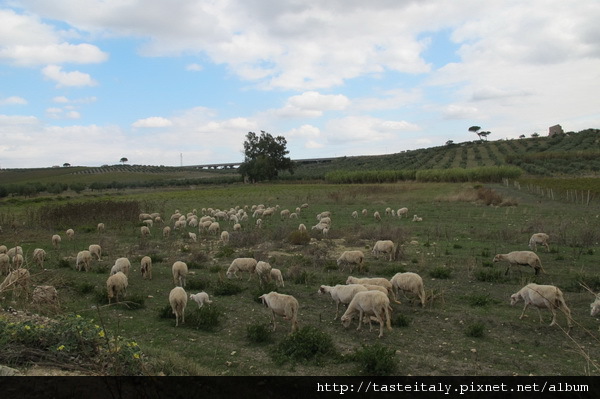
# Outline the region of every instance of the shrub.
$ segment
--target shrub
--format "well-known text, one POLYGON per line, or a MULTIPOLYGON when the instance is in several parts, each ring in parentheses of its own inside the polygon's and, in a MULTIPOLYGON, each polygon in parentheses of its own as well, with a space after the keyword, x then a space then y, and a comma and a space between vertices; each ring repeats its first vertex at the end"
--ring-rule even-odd
POLYGON ((95 285, 91 283, 85 282, 83 282, 75 285, 74 290, 78 293, 84 295, 90 293, 94 291, 95 285))
POLYGON ((66 259, 60 259, 57 264, 59 268, 70 268, 71 266, 68 260, 66 259))
POLYGON ((220 248, 215 255, 216 258, 227 258, 232 257, 235 253, 235 252, 234 248, 229 245, 225 245, 220 247, 220 248))
POLYGON ((493 303, 497 303, 498 301, 490 297, 489 293, 487 294, 474 294, 462 297, 466 299, 470 306, 475 307, 485 307, 493 303))
POLYGON ((449 279, 452 272, 452 270, 445 266, 440 266, 435 268, 429 272, 429 275, 434 278, 445 279, 449 279))
POLYGON ((306 326, 287 336, 275 347, 271 353, 271 357, 276 363, 281 364, 289 361, 294 363, 297 362, 304 363, 313 362, 320 364, 325 357, 337 357, 337 351, 330 336, 326 333, 312 326, 306 326))
POLYGON ((204 290, 208 287, 210 286, 210 280, 200 277, 198 278, 190 279, 186 282, 186 286, 187 290, 191 291, 204 290))
POLYGON ((145 307, 145 296, 138 294, 130 294, 123 300, 121 300, 122 304, 118 305, 124 308, 130 310, 135 310, 140 309, 145 307))
POLYGON ((277 286, 275 282, 271 281, 272 282, 264 283, 256 287, 252 292, 251 294, 254 301, 258 303, 262 303, 262 302, 259 298, 261 295, 266 294, 273 291, 277 292, 277 286))
MULTIPOLYGON (((219 311, 219 307, 213 304, 209 305, 205 305, 200 308, 196 306, 192 306, 195 310, 191 312, 186 312, 185 326, 187 327, 205 331, 214 331, 216 327, 218 327, 222 313, 219 311)), ((189 310, 190 301, 186 310, 189 310)), ((193 302, 191 305, 195 305, 193 302)))
POLYGON ((406 316, 402 314, 399 314, 391 318, 391 325, 395 327, 407 327, 410 325, 411 319, 406 316))
POLYGON ((225 296, 234 295, 239 293, 243 291, 243 287, 234 282, 226 280, 219 280, 216 285, 214 289, 214 295, 219 296, 225 296))
POLYGON ((488 268, 484 269, 480 269, 475 272, 475 276, 476 280, 484 282, 499 282, 504 280, 504 276, 502 271, 497 269, 491 269, 488 268))
POLYGON ((363 375, 374 376, 380 376, 391 375, 395 373, 397 368, 397 364, 395 360, 395 350, 384 346, 381 344, 377 343, 373 345, 365 346, 363 345, 353 356, 353 360, 359 364, 358 372, 363 375))
POLYGON ((485 325, 481 322, 475 322, 468 325, 465 330, 465 335, 469 337, 476 338, 480 338, 484 336, 485 332, 485 325))
POLYGON ((303 284, 307 285, 314 281, 315 277, 314 273, 310 273, 302 269, 299 265, 295 265, 288 269, 287 275, 287 279, 291 281, 295 284, 303 284))
POLYGON ((288 236, 288 240, 290 244, 297 245, 306 245, 310 242, 311 238, 309 233, 306 231, 302 231, 296 230, 291 232, 288 236))
POLYGON ((267 343, 272 341, 272 332, 270 326, 262 324, 253 324, 251 325, 247 325, 246 330, 246 336, 248 340, 252 343, 262 344, 263 343, 267 343))

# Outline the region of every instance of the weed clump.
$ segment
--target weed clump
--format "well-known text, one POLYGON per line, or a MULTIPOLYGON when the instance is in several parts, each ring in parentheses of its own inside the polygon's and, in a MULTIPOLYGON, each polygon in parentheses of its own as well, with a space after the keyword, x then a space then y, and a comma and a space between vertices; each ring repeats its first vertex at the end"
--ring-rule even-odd
POLYGON ((484 269, 480 269, 475 272, 475 276, 476 280, 483 282, 500 282, 504 280, 504 276, 502 271, 497 269, 491 269, 488 268, 484 269))
POLYGON ((485 325, 481 322, 475 322, 468 325, 465 330, 465 335, 469 337, 476 338, 482 338, 485 334, 485 325))
POLYGON ((395 360, 395 350, 384 346, 381 344, 377 343, 373 345, 364 346, 353 355, 353 360, 360 364, 358 370, 360 374, 370 376, 383 376, 395 374, 397 368, 397 364, 395 360))
POLYGON ((218 306, 213 304, 203 306, 190 313, 186 312, 185 325, 187 327, 194 328, 199 330, 208 331, 213 331, 217 328, 220 323, 222 312, 220 312, 218 306))
POLYGON ((214 289, 214 295, 219 296, 228 296, 237 294, 243 291, 243 287, 242 287, 234 282, 232 282, 225 280, 219 280, 216 285, 214 289))
POLYGON ((452 271, 451 269, 445 266, 439 266, 430 271, 429 274, 431 277, 441 279, 449 279, 451 275, 452 271))
POLYGON ((267 343, 272 341, 272 331, 268 325, 260 324, 253 324, 251 325, 247 325, 246 330, 246 337, 251 343, 260 344, 267 343))
POLYGON ((272 359, 278 364, 282 364, 288 362, 297 363, 306 363, 313 362, 317 364, 321 364, 325 357, 337 357, 337 352, 332 339, 328 334, 312 326, 306 326, 293 333, 285 337, 273 350, 271 354, 272 359))

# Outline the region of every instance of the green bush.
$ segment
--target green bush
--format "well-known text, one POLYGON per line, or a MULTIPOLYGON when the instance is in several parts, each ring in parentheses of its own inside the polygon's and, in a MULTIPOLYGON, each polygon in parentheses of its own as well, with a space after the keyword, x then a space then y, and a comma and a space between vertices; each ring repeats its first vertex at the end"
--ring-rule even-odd
POLYGON ((200 291, 204 290, 210 286, 210 282, 207 278, 200 277, 196 278, 190 279, 186 281, 186 289, 189 291, 200 291))
POLYGON ((254 289, 252 290, 251 295, 252 299, 256 302, 261 303, 263 302, 258 298, 262 295, 273 291, 277 292, 278 288, 275 282, 271 281, 258 286, 254 289))
POLYGON ((251 325, 247 325, 246 330, 246 336, 248 340, 252 343, 262 344, 263 343, 267 343, 272 341, 272 331, 269 325, 259 324, 253 324, 251 325))
POLYGON ((410 325, 411 319, 406 316, 402 314, 399 314, 391 318, 391 325, 394 327, 407 327, 410 325))
POLYGON ((219 280, 216 284, 214 291, 214 295, 219 296, 225 296, 234 295, 242 292, 244 288, 237 283, 226 280, 219 280))
POLYGON ((382 376, 393 375, 397 369, 397 363, 395 359, 395 350, 384 346, 382 344, 376 343, 377 344, 367 346, 363 345, 361 349, 357 350, 352 359, 359 364, 358 372, 363 375, 372 376, 382 376))
POLYGON ((485 269, 479 269, 475 272, 475 276, 476 280, 484 282, 499 282, 504 280, 504 273, 498 269, 493 269, 487 268, 485 269))
POLYGON ((288 240, 290 244, 297 245, 306 245, 310 242, 311 238, 309 233, 307 231, 293 230, 288 236, 288 240))
POLYGON ((469 337, 476 338, 480 338, 484 336, 485 334, 485 325, 481 322, 475 322, 468 325, 465 330, 465 335, 469 337))
POLYGON ((474 294, 462 297, 468 302, 470 306, 475 307, 485 307, 491 304, 498 303, 498 301, 490 297, 489 293, 487 294, 474 294))
POLYGON ((441 279, 449 279, 452 272, 452 270, 445 266, 439 266, 430 271, 429 274, 431 277, 441 279))
POLYGON ((212 304, 210 305, 205 305, 200 308, 192 306, 195 310, 191 312, 186 312, 185 322, 184 326, 205 331, 214 331, 220 323, 222 313, 217 305, 212 304))
POLYGON ((332 339, 328 334, 312 326, 306 326, 287 336, 275 347, 271 353, 272 359, 278 364, 282 364, 288 362, 297 363, 295 362, 304 363, 314 362, 317 364, 321 364, 325 357, 337 357, 337 352, 332 339))

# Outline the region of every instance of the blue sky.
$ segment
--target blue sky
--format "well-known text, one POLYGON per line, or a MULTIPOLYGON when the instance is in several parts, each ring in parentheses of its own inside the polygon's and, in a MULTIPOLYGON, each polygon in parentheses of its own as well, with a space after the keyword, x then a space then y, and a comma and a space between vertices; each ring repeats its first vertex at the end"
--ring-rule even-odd
POLYGON ((188 0, 0 0, 0 168, 48 167, 65 163, 88 166, 118 163, 123 156, 132 164, 166 165, 193 164, 243 161, 242 146, 246 133, 263 131, 286 137, 291 158, 386 154, 477 139, 466 129, 475 124, 491 132, 489 140, 510 139, 536 132, 546 134, 549 126, 560 123, 567 132, 600 127, 600 2, 593 0, 488 0, 359 1, 355 0, 228 0, 210 1, 188 0))

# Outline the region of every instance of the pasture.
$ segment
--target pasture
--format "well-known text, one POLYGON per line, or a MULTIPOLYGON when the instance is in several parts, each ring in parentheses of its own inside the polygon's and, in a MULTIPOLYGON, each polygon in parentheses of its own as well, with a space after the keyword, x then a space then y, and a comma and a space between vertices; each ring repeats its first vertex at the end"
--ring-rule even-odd
MULTIPOLYGON (((598 375, 600 358, 599 322, 589 314, 593 296, 579 286, 580 281, 600 292, 600 208, 593 203, 586 206, 556 201, 500 185, 401 182, 375 185, 271 184, 192 187, 186 189, 121 191, 113 194, 98 193, 44 200, 26 199, 2 203, 0 210, 0 243, 9 247, 21 245, 35 285, 52 284, 59 290, 60 309, 39 308, 6 292, 0 298, 0 306, 35 311, 51 317, 72 313, 102 325, 108 334, 124 336, 136 342, 143 353, 144 373, 172 375, 356 375, 370 372, 355 354, 378 343, 392 354, 395 375, 598 375), (329 296, 316 294, 320 285, 344 284, 350 272, 337 267, 336 260, 343 250, 363 250, 367 270, 351 272, 356 277, 391 277, 398 272, 411 271, 422 275, 429 300, 423 309, 414 298, 399 297, 401 304, 392 304, 392 331, 385 330, 382 339, 366 325, 356 332, 356 319, 347 330, 334 318, 335 304, 329 296), (226 246, 217 237, 188 226, 164 239, 161 224, 153 224, 150 237, 141 237, 138 212, 158 212, 173 229, 168 217, 178 209, 183 214, 205 208, 226 210, 259 204, 293 210, 305 202, 310 205, 294 220, 281 220, 278 211, 257 229, 251 211, 240 232, 233 232, 231 222, 220 221, 221 229, 229 231, 231 239, 226 246), (307 326, 331 339, 335 354, 306 361, 286 361, 272 354, 288 337, 290 322, 276 317, 277 330, 260 343, 251 332, 269 326, 271 314, 256 298, 272 289, 296 297, 300 304, 298 320, 301 329, 307 326), (561 287, 576 325, 568 337, 564 314, 558 314, 558 326, 549 327, 550 312, 542 309, 543 323, 539 324, 536 310, 529 308, 525 319, 519 320, 523 304, 509 305, 509 296, 531 281, 561 287), (168 294, 174 286, 170 266, 179 259, 189 265, 187 294, 206 291, 214 302, 200 309, 190 300, 186 310, 186 323, 177 328, 168 308, 168 294), (538 231, 550 234, 550 251, 537 247, 546 274, 534 276, 532 268, 522 267, 504 275, 507 264, 491 262, 495 254, 526 249, 530 235, 538 231), (286 287, 260 287, 256 275, 232 281, 224 277, 227 268, 236 257, 254 257, 282 270, 286 287), (107 306, 105 290, 110 268, 118 257, 127 257, 133 265, 125 304, 107 306), (102 245, 102 261, 93 261, 91 272, 75 271, 75 256, 91 244, 102 245), (400 245, 396 259, 375 258, 370 252, 375 241, 389 239, 400 245), (310 227, 317 224, 316 214, 331 210, 332 227, 326 237, 310 227), (142 280, 139 260, 147 254, 153 258, 153 280, 142 280), (44 271, 34 265, 30 256, 38 246, 48 253, 44 271), (409 217, 401 219, 384 214, 386 208, 409 208, 409 217), (302 222, 309 228, 309 242, 294 233, 302 222), (52 248, 51 235, 60 234, 63 238, 60 249, 52 248), (368 215, 352 219, 351 212, 367 209, 368 215), (64 231, 73 227, 75 238, 68 241, 64 231), (198 242, 192 242, 187 232, 197 232, 198 242), (102 233, 95 229, 100 221, 107 226, 102 233), (373 211, 379 211, 383 220, 375 221, 373 211), (423 217, 421 222, 412 222, 413 214, 423 217), (493 201, 504 206, 488 206, 493 201)), ((25 367, 14 360, 14 367, 25 367)))

